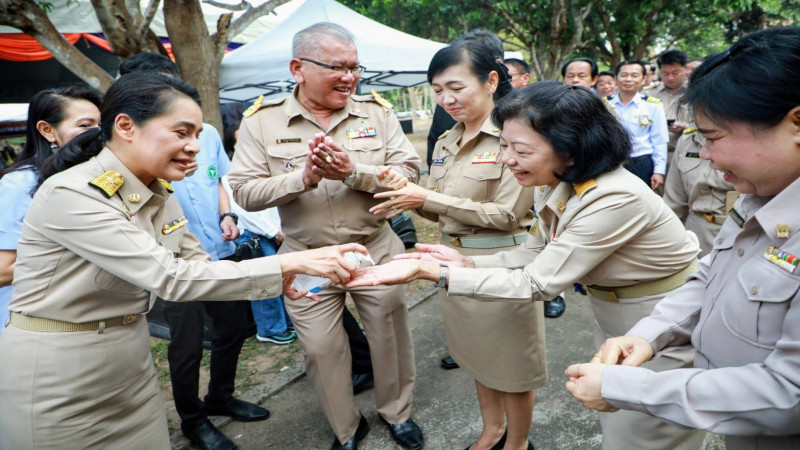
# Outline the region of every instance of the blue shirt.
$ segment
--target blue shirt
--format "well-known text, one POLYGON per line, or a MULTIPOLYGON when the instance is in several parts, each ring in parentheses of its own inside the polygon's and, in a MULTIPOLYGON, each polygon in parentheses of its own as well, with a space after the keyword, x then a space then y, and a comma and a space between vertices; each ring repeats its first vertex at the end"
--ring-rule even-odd
MULTIPOLYGON (((224 150, 219 133, 214 127, 205 123, 199 139, 200 152, 195 156, 199 167, 192 176, 185 177, 182 181, 173 182, 174 193, 188 221, 188 228, 200 241, 204 249, 211 257, 215 261, 231 255, 235 252, 235 243, 223 240, 219 217, 219 179, 228 173, 231 165, 230 160, 224 150)), ((177 218, 168 218, 172 220, 177 218)))
POLYGON ((608 102, 617 113, 621 121, 632 137, 632 147, 631 158, 648 155, 652 155, 654 167, 654 174, 666 174, 667 152, 667 146, 669 139, 667 124, 663 104, 647 101, 648 96, 637 94, 626 106, 621 103, 618 92, 608 102))
MULTIPOLYGON (((0 250, 17 250, 24 218, 32 199, 31 193, 38 183, 38 173, 31 165, 23 169, 9 173, 0 178, 0 228, 0 250)), ((0 334, 8 316, 8 306, 12 298, 13 286, 0 287, 0 334)))

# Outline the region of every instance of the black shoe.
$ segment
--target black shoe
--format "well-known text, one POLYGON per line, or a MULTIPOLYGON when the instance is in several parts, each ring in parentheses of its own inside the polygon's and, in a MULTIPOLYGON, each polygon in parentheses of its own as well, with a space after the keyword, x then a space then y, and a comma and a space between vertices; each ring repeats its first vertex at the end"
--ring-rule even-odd
POLYGON ((374 378, 372 373, 365 373, 361 374, 353 374, 352 379, 353 393, 354 395, 374 387, 374 378))
MULTIPOLYGON (((507 428, 506 430, 499 440, 489 449, 491 450, 502 450, 505 444, 507 437, 507 428)), ((470 448, 475 444, 473 443, 464 450, 470 450, 470 448)))
POLYGON ((534 446, 530 441, 529 439, 528 444, 527 450, 535 450, 535 447, 534 446))
POLYGON ((453 369, 459 368, 460 367, 456 361, 449 355, 445 356, 447 357, 441 359, 441 367, 448 370, 453 369))
POLYGON ((212 424, 210 421, 207 420, 195 426, 187 426, 181 423, 181 430, 184 435, 193 445, 202 450, 236 450, 238 447, 212 424))
POLYGON ((388 427, 394 440, 402 447, 413 450, 421 449, 424 444, 424 440, 422 432, 418 425, 411 419, 399 424, 391 424, 381 417, 381 419, 388 427))
POLYGON ((251 403, 231 397, 229 401, 221 405, 211 404, 206 401, 206 411, 208 415, 224 416, 228 416, 237 421, 244 422, 251 422, 265 420, 270 416, 270 412, 266 409, 251 403))
POLYGON ((561 316, 564 312, 566 308, 566 305, 563 297, 559 296, 551 300, 544 302, 544 313, 545 317, 552 318, 557 318, 561 316))
POLYGON ((357 450, 358 446, 358 441, 362 440, 369 432, 369 426, 367 421, 362 415, 360 418, 358 427, 357 428, 355 436, 349 439, 346 443, 342 444, 335 437, 332 445, 331 450, 357 450))

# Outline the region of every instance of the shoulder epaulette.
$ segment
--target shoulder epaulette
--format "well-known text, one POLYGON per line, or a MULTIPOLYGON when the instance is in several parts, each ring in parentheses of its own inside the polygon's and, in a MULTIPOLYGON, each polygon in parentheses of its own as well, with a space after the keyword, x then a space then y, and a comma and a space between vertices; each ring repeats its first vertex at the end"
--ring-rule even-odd
POLYGON ((691 128, 686 128, 683 133, 684 134, 689 134, 694 132, 697 131, 697 127, 689 127, 691 128))
POLYGON ((174 191, 173 187, 171 185, 168 181, 161 179, 159 179, 159 181, 164 188, 170 193, 173 193, 174 191))
POLYGON ((256 100, 242 115, 246 118, 250 117, 254 114, 259 110, 266 107, 279 105, 284 103, 286 101, 287 97, 265 100, 262 94, 256 100))
POLYGON ((643 94, 642 98, 647 101, 651 103, 657 104, 661 103, 661 102, 660 98, 652 96, 645 95, 643 94))
POLYGON ((590 179, 582 183, 573 183, 573 186, 577 193, 580 199, 584 194, 597 186, 597 183, 595 179, 590 179))
POLYGON ((611 101, 613 99, 613 95, 608 96, 604 97, 605 100, 607 101, 611 101))
POLYGON ((87 184, 98 189, 108 198, 112 197, 123 184, 124 182, 124 177, 119 173, 115 171, 106 171, 106 172, 92 180, 87 184))
POLYGON ((376 102, 385 108, 391 110, 393 109, 393 105, 386 100, 378 93, 374 90, 374 89, 370 91, 372 96, 376 102))
POLYGON ((437 140, 443 139, 445 137, 449 134, 452 129, 448 129, 437 138, 437 140))

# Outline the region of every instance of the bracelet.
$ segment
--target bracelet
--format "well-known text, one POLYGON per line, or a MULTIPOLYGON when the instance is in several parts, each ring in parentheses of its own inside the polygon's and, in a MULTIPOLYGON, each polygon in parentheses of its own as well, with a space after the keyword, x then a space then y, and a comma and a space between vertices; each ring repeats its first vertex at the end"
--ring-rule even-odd
POLYGON ((225 217, 229 217, 233 218, 235 224, 238 225, 238 215, 234 213, 228 212, 229 213, 224 213, 219 216, 220 225, 221 224, 225 217))

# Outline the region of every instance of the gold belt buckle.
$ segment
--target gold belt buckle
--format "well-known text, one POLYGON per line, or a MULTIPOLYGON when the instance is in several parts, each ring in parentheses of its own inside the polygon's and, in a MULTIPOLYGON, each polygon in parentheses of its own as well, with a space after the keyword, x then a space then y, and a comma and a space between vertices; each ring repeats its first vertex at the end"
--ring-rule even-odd
POLYGON ((122 317, 122 324, 125 325, 132 323, 137 321, 139 317, 139 314, 128 314, 122 317))
POLYGON ((450 236, 450 241, 453 246, 461 248, 462 246, 461 238, 456 236, 450 236))
POLYGON ((705 220, 710 223, 714 223, 714 215, 710 213, 704 213, 705 220))

